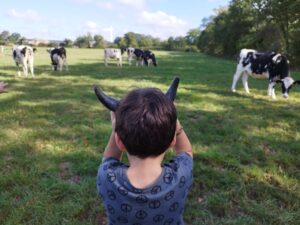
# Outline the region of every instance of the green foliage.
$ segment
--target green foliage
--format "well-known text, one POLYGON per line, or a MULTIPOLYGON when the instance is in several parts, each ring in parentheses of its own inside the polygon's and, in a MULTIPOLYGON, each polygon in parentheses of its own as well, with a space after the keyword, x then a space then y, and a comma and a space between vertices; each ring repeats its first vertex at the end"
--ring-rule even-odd
MULTIPOLYGON (((0 224, 6 225, 13 224, 47 225, 60 224, 85 225, 106 224, 105 211, 96 193, 95 183, 98 166, 111 131, 109 112, 99 103, 92 90, 92 84, 99 84, 106 93, 117 98, 124 96, 128 91, 138 87, 156 87, 166 91, 175 74, 179 74, 181 80, 175 102, 179 118, 192 143, 194 152, 194 180, 184 211, 185 223, 191 225, 223 224, 228 225, 298 225, 300 220, 300 131, 300 90, 296 87, 292 89, 288 100, 279 96, 280 88, 276 86, 278 98, 275 102, 266 95, 267 81, 251 79, 251 94, 245 94, 240 84, 237 93, 231 93, 230 88, 236 62, 196 53, 154 51, 158 61, 158 67, 129 67, 125 61, 122 69, 118 68, 113 60, 108 67, 104 67, 102 50, 67 48, 69 72, 55 72, 51 70, 49 54, 41 47, 35 57, 35 79, 17 78, 15 65, 10 54, 0 55, 0 80, 8 83, 7 93, 0 94, 0 224)), ((294 78, 300 80, 300 72, 291 71, 294 78)), ((167 158, 174 154, 169 150, 167 158)))
POLYGON ((133 32, 129 32, 125 34, 124 33, 124 38, 127 46, 134 47, 138 47, 137 38, 135 33, 133 32))
POLYGON ((223 8, 218 11, 216 16, 204 22, 204 28, 200 35, 197 45, 201 51, 211 54, 219 55, 232 56, 237 54, 241 48, 249 48, 258 49, 262 51, 280 51, 287 54, 290 58, 294 66, 297 60, 296 54, 300 51, 295 36, 299 29, 300 21, 300 2, 292 0, 244 0, 232 0, 228 8, 223 8))

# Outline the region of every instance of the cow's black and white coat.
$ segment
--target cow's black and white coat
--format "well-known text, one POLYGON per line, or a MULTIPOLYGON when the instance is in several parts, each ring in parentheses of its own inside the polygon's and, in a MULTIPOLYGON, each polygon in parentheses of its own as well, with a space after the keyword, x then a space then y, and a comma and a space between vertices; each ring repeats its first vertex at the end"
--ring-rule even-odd
POLYGON ((64 67, 67 72, 68 70, 67 58, 66 49, 63 47, 59 47, 61 48, 51 48, 47 49, 47 51, 50 55, 52 67, 52 69, 56 71, 57 70, 62 71, 63 67, 64 67))
POLYGON ((232 91, 235 92, 236 90, 236 84, 242 75, 242 80, 245 91, 249 93, 248 81, 248 77, 251 76, 257 78, 264 78, 269 80, 268 95, 275 99, 276 97, 274 88, 277 82, 282 84, 282 93, 283 97, 287 97, 290 90, 294 84, 300 83, 299 81, 294 81, 294 79, 289 76, 289 63, 286 57, 283 55, 275 52, 261 53, 251 49, 241 49, 240 56, 236 71, 233 77, 232 87, 232 91))
POLYGON ((127 47, 128 62, 130 66, 131 64, 131 62, 134 58, 136 61, 136 66, 143 66, 144 63, 147 67, 148 66, 152 63, 155 66, 157 66, 155 55, 151 51, 147 50, 144 51, 140 49, 136 48, 129 47, 128 49, 127 47))
POLYGON ((144 51, 140 49, 136 48, 134 48, 130 47, 126 49, 128 57, 128 62, 130 66, 132 64, 132 60, 135 59, 136 61, 136 66, 143 66, 144 62, 144 51))
POLYGON ((124 49, 109 48, 105 48, 104 51, 104 60, 105 66, 107 66, 109 59, 116 59, 117 61, 117 66, 123 67, 122 66, 122 56, 124 52, 124 49))
POLYGON ((24 45, 19 45, 21 46, 13 47, 13 58, 16 64, 17 68, 18 76, 21 77, 21 72, 19 68, 20 65, 22 65, 23 69, 24 75, 27 79, 28 75, 28 64, 30 69, 30 71, 33 79, 35 77, 34 74, 34 51, 37 50, 32 48, 32 47, 24 45))
POLYGON ((144 53, 144 59, 145 63, 148 67, 152 64, 155 66, 157 66, 156 58, 154 53, 148 50, 145 50, 144 53))

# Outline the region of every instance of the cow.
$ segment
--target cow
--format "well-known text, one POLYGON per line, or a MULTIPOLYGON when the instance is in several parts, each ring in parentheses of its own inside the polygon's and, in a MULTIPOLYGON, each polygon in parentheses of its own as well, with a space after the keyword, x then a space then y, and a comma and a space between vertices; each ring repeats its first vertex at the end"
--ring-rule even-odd
POLYGON ((145 50, 144 53, 144 60, 145 64, 149 67, 152 63, 155 67, 157 66, 156 57, 155 59, 155 54, 152 52, 148 50, 145 50))
POLYGON ((56 71, 58 70, 62 72, 63 66, 67 72, 68 70, 67 57, 66 53, 66 49, 63 47, 59 47, 61 48, 48 48, 47 51, 50 55, 52 65, 52 69, 56 71))
POLYGON ((142 66, 144 62, 144 51, 140 49, 136 48, 134 48, 130 47, 126 49, 128 57, 128 62, 130 66, 132 64, 132 60, 135 59, 136 61, 136 66, 138 67, 139 65, 142 66))
POLYGON ((123 67, 122 66, 122 56, 124 52, 124 51, 123 47, 122 49, 110 48, 105 48, 104 51, 104 62, 106 67, 108 63, 109 58, 110 59, 116 59, 117 61, 117 66, 123 67))
POLYGON ((34 60, 34 52, 36 51, 35 47, 34 50, 32 47, 24 45, 19 45, 21 46, 14 47, 13 50, 13 58, 16 64, 18 72, 18 76, 21 77, 21 73, 19 69, 19 65, 21 64, 22 65, 24 74, 27 79, 28 76, 28 63, 31 73, 33 79, 34 77, 34 70, 33 66, 34 60))
POLYGON ((132 58, 136 60, 136 66, 142 65, 144 64, 148 66, 152 63, 155 66, 157 66, 155 55, 150 51, 148 50, 143 51, 143 50, 135 48, 127 48, 127 52, 129 65, 131 65, 132 58))
POLYGON ((236 71, 233 77, 232 87, 232 91, 236 93, 236 85, 241 75, 244 88, 246 92, 250 94, 248 84, 248 77, 251 76, 255 78, 264 78, 269 80, 268 91, 268 95, 272 97, 272 99, 276 99, 275 91, 275 87, 276 83, 280 83, 282 87, 282 93, 283 97, 287 98, 290 90, 294 84, 300 84, 299 80, 295 81, 289 74, 289 63, 286 57, 280 53, 270 52, 263 53, 255 50, 249 49, 242 49, 240 52, 238 65, 237 66, 236 71))

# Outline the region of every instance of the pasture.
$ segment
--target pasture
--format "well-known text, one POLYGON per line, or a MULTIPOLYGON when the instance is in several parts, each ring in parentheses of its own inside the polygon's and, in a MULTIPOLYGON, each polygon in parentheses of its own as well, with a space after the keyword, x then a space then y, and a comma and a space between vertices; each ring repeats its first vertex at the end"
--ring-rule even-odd
MULTIPOLYGON (((0 54, 0 80, 9 83, 7 92, 0 95, 0 224, 10 225, 23 224, 68 224, 72 225, 105 224, 105 212, 96 193, 96 175, 103 151, 110 134, 110 116, 108 110, 100 104, 92 90, 92 84, 99 84, 108 95, 119 98, 133 88, 154 86, 166 91, 175 74, 181 78, 176 101, 179 118, 193 145, 194 157, 194 182, 185 207, 184 216, 187 225, 250 224, 297 225, 300 220, 300 86, 292 88, 289 99, 281 98, 281 87, 276 87, 277 100, 274 101, 266 95, 268 81, 249 79, 250 95, 245 94, 240 81, 237 87, 237 93, 231 93, 231 84, 236 62, 193 53, 155 51, 158 61, 158 67, 129 67, 124 57, 123 68, 117 68, 115 61, 110 61, 108 67, 104 67, 103 50, 91 49, 67 49, 69 72, 51 71, 49 56, 45 48, 39 48, 35 58, 35 79, 18 78, 15 67, 10 53, 0 54)), ((300 73, 292 70, 292 76, 300 80, 300 73)))

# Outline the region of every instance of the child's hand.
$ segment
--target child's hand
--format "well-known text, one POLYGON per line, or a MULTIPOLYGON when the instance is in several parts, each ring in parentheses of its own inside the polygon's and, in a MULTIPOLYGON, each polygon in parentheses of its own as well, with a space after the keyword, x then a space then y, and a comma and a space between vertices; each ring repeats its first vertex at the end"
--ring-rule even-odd
POLYGON ((115 114, 112 110, 111 112, 111 118, 112 130, 115 131, 115 122, 116 124, 115 114))

